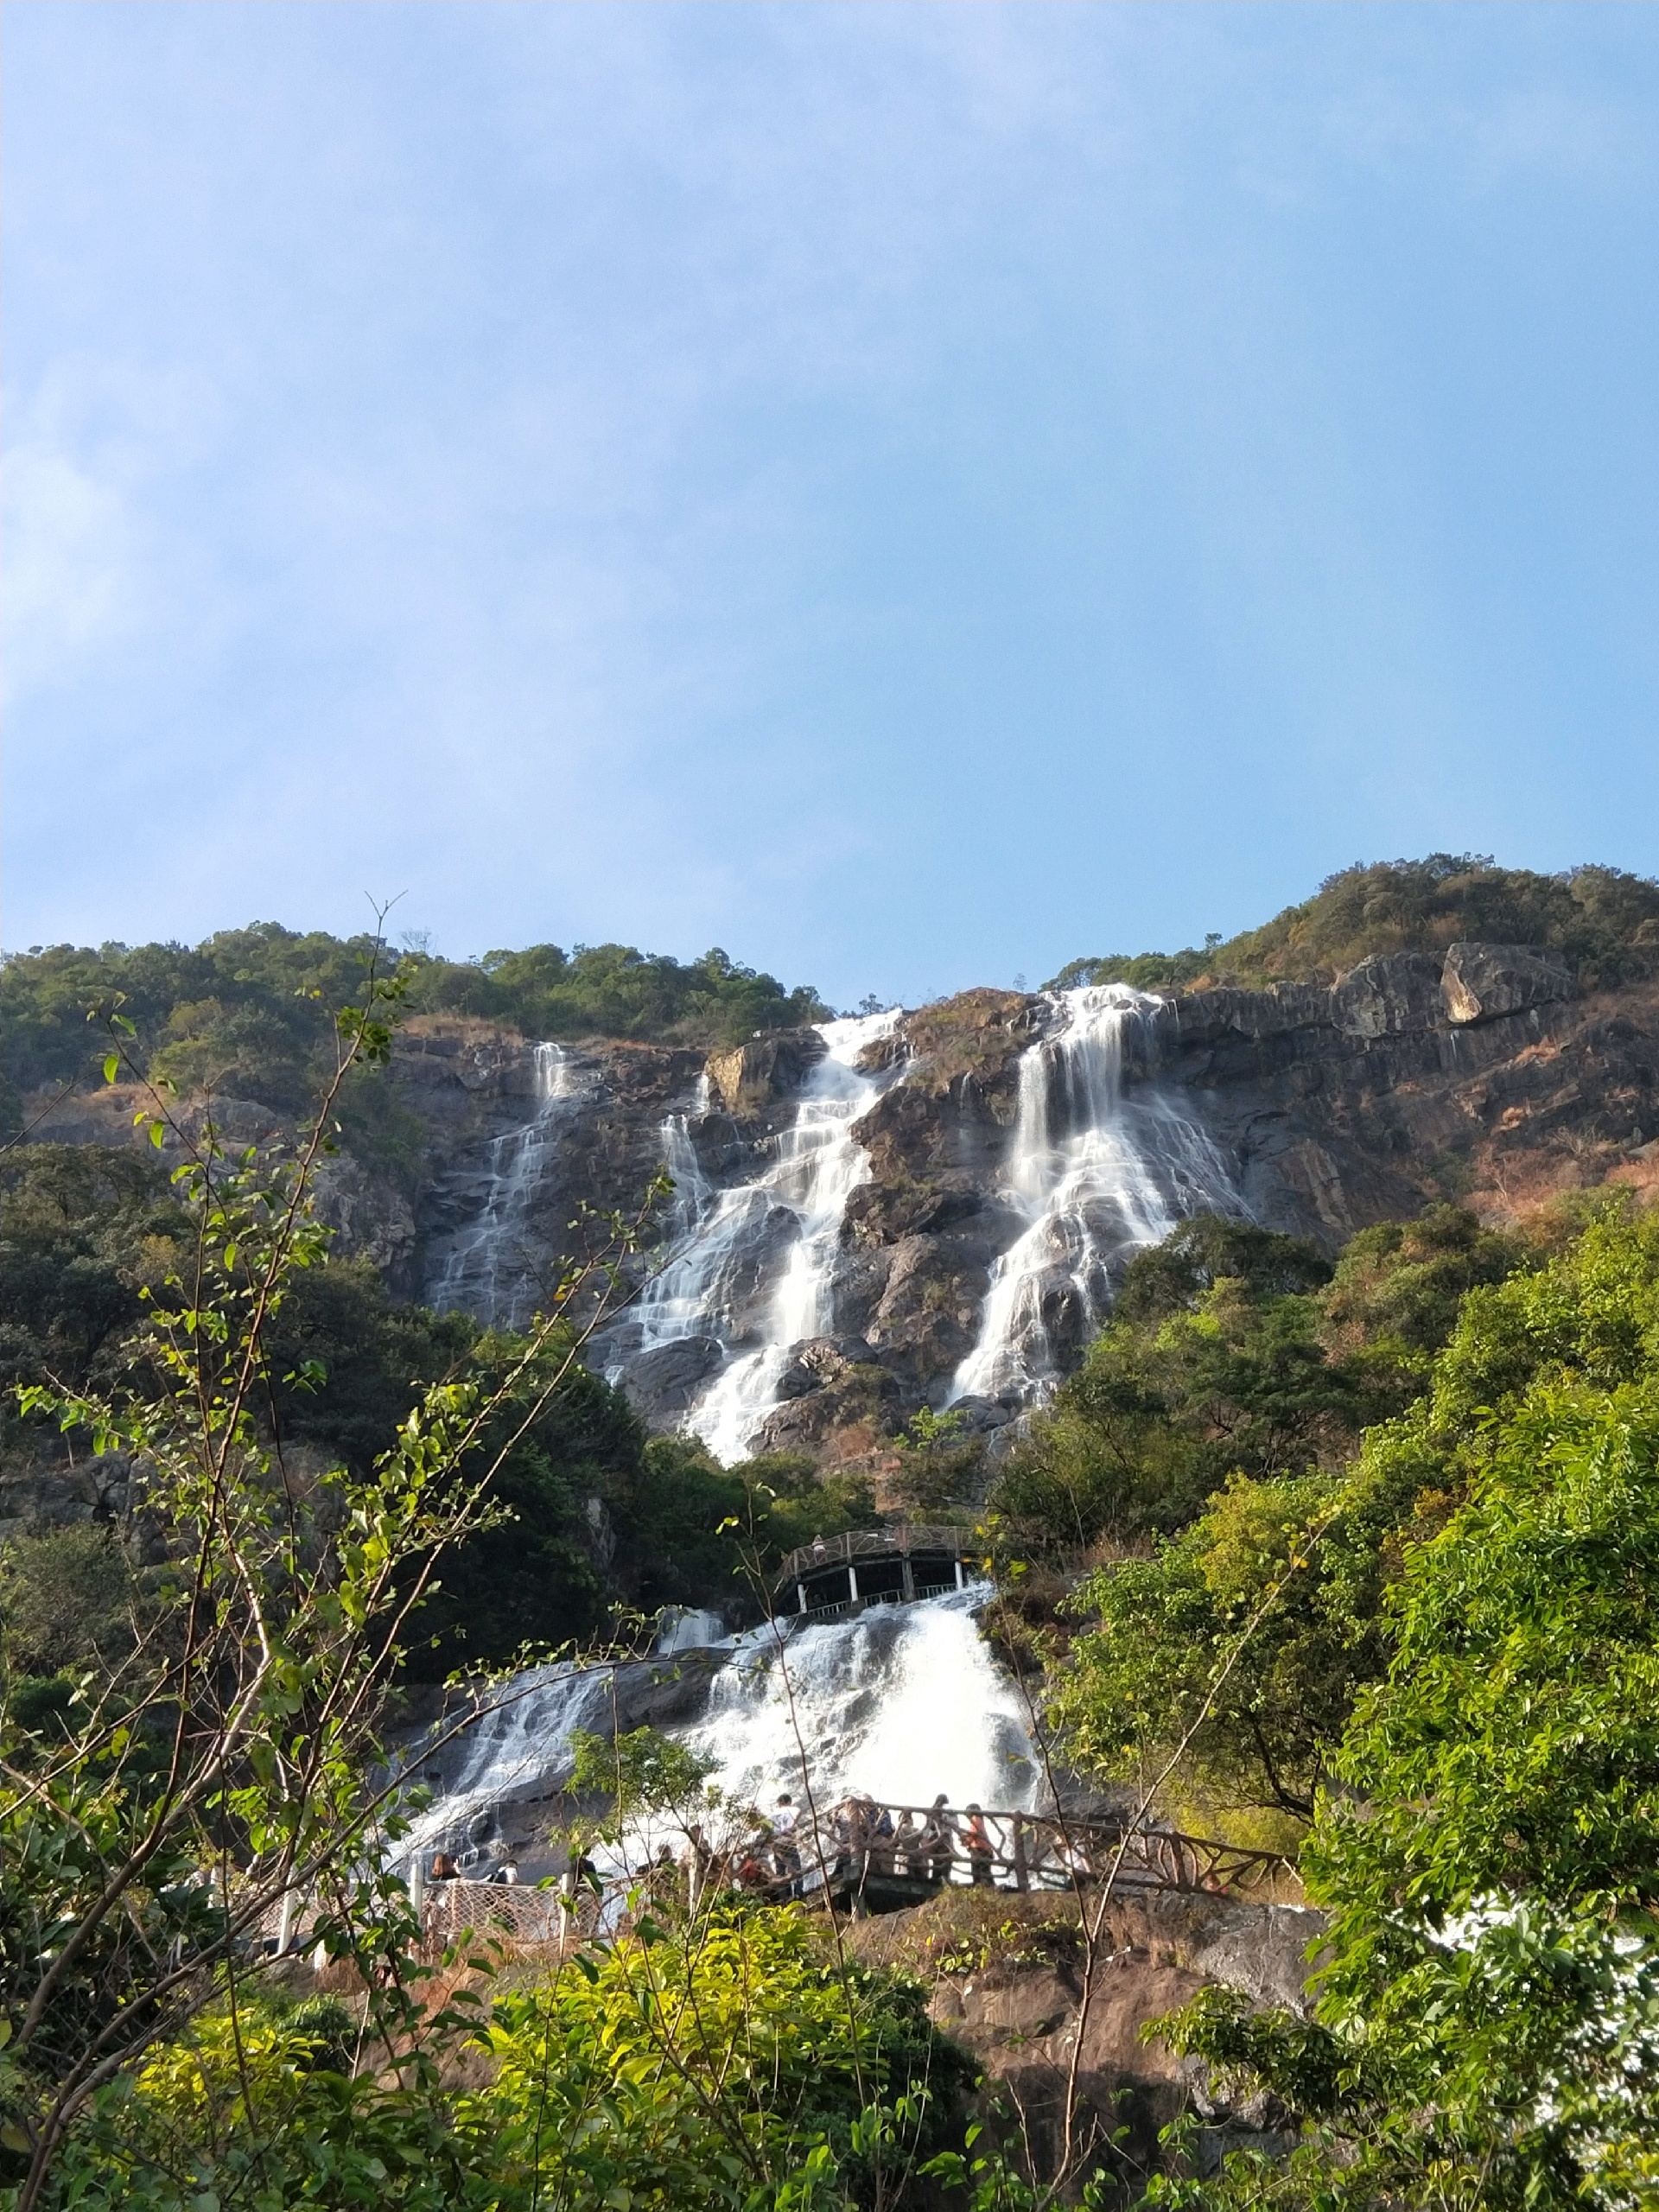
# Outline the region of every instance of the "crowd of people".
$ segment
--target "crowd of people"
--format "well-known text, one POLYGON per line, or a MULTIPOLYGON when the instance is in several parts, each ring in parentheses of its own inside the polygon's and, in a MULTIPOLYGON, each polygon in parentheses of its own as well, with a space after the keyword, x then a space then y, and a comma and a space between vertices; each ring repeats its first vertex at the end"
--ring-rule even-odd
POLYGON ((965 1859, 974 1884, 992 1884, 998 1853, 981 1807, 971 1803, 959 1820, 943 1793, 922 1813, 880 1806, 869 1796, 857 1792, 823 1812, 798 1807, 791 1795, 780 1795, 770 1815, 726 1849, 716 1848, 699 1826, 690 1827, 683 1851, 664 1842, 643 1875, 702 1894, 723 1886, 772 1897, 794 1894, 798 1886, 861 1885, 869 1878, 899 1877, 938 1885, 950 1880, 952 1866, 965 1859))

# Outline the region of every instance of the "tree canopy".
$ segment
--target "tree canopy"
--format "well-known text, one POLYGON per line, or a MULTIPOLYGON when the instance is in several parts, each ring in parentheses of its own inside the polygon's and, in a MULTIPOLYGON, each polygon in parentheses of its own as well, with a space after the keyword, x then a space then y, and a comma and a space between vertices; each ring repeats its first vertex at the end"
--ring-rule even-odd
POLYGON ((1560 952, 1587 983, 1611 983, 1659 969, 1659 881, 1592 863, 1553 874, 1501 868, 1488 855, 1439 853, 1423 859, 1357 864, 1326 879, 1312 898, 1285 908, 1269 922, 1224 940, 1219 935, 1181 951, 1087 957, 1072 962, 1053 979, 1054 987, 1119 981, 1151 991, 1206 982, 1254 985, 1338 975, 1371 954, 1408 950, 1440 952, 1456 941, 1471 941, 1547 947, 1560 952))
POLYGON ((141 1068, 187 1090, 208 1086, 292 1114, 309 1102, 333 1066, 333 1010, 359 995, 368 962, 397 965, 408 1012, 465 1014, 507 1024, 536 1039, 610 1037, 709 1046, 823 1018, 830 1011, 809 985, 790 988, 716 948, 690 963, 619 944, 489 952, 475 962, 454 962, 418 948, 398 954, 371 932, 349 938, 261 923, 217 933, 194 948, 175 944, 33 948, 0 963, 0 1056, 13 1089, 10 1108, 15 1121, 19 1093, 93 1077, 108 1041, 87 1009, 117 1004, 135 1026, 134 1055, 141 1068))

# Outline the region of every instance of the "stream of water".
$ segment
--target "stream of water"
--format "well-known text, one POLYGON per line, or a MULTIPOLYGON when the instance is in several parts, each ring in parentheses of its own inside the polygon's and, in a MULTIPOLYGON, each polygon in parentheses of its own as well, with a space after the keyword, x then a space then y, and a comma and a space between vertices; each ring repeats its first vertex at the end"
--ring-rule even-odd
POLYGON ((1199 1210, 1240 1211, 1223 1158, 1203 1130, 1151 1085, 1124 1096, 1123 1061, 1132 1032, 1154 1020, 1161 1001, 1124 986, 1104 985, 1048 995, 1048 1023, 1019 1062, 1016 1118, 1007 1161, 1007 1197, 1027 1227, 994 1265, 976 1342, 953 1377, 949 1402, 972 1396, 1036 1399, 1058 1372, 1054 1317, 1073 1300, 1080 1310, 1070 1332, 1072 1340, 1094 1333, 1109 1305, 1113 1272, 1128 1252, 1163 1240, 1182 1217, 1199 1210))
POLYGON ((428 1287, 428 1302, 439 1311, 462 1310, 487 1325, 521 1326, 537 1305, 537 1286, 525 1236, 531 1209, 562 1117, 562 1110, 572 1096, 575 1062, 556 1043, 539 1043, 534 1046, 534 1115, 531 1120, 493 1140, 489 1147, 489 1178, 484 1206, 475 1219, 461 1230, 428 1287))
POLYGON ((852 1130, 900 1071, 861 1069, 858 1063, 870 1045, 890 1032, 899 1017, 897 1010, 820 1024, 825 1050, 801 1087, 792 1123, 776 1136, 769 1160, 752 1181, 713 1190, 696 1162, 683 1116, 670 1116, 662 1135, 684 1224, 681 1244, 647 1286, 633 1310, 637 1356, 651 1357, 676 1345, 714 1340, 718 1364, 696 1395, 683 1423, 726 1463, 743 1458, 765 1418, 779 1404, 778 1386, 795 1344, 833 1332, 835 1267, 846 1199, 870 1174, 868 1158, 852 1130))

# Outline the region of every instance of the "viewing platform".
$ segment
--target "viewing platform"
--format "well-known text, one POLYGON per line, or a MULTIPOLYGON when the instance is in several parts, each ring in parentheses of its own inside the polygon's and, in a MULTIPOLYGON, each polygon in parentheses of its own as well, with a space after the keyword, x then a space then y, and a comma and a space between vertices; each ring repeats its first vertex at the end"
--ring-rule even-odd
POLYGON ((907 1524, 890 1529, 846 1533, 800 1547, 785 1560, 772 1589, 779 1616, 804 1616, 817 1620, 843 1618, 877 1605, 906 1603, 963 1589, 975 1576, 981 1554, 968 1527, 936 1524, 907 1524))

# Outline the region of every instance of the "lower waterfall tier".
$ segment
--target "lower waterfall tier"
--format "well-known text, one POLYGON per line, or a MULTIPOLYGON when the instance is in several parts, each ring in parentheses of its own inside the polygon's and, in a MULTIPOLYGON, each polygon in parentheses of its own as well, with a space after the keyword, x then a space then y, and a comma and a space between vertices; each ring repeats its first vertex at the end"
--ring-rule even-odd
POLYGON ((470 1872, 512 1847, 526 1879, 556 1863, 550 1832, 572 1808, 567 1796, 577 1730, 607 1737, 650 1725, 715 1763, 712 1780, 728 1801, 768 1809, 782 1794, 827 1806, 860 1791, 884 1802, 925 1803, 942 1793, 953 1803, 1030 1810, 1045 1797, 1022 1690, 982 1637, 976 1614, 991 1592, 983 1584, 910 1605, 878 1606, 849 1619, 753 1630, 709 1649, 664 1652, 651 1659, 593 1667, 535 1669, 493 1691, 480 1715, 442 1744, 456 1715, 409 1748, 405 1772, 436 1792, 403 1853, 448 1851, 470 1872))

